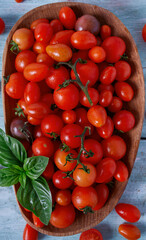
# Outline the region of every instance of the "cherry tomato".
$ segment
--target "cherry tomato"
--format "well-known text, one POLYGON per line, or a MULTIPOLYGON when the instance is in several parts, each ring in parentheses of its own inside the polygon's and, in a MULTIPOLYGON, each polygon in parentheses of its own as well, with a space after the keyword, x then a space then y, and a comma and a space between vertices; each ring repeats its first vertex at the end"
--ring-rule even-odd
POLYGON ((60 133, 63 127, 63 123, 62 119, 58 116, 54 114, 50 114, 44 118, 41 123, 41 129, 44 135, 50 138, 56 138, 59 134, 60 136, 60 133))
POLYGON ((118 215, 119 213, 120 217, 122 217, 125 221, 133 223, 137 222, 140 219, 141 215, 141 214, 139 210, 136 206, 129 204, 124 203, 120 203, 116 205, 115 209, 118 215))
POLYGON ((65 6, 66 7, 62 7, 59 12, 59 18, 61 22, 66 29, 73 29, 75 25, 76 20, 76 16, 73 10, 69 7, 65 6))
POLYGON ((75 123, 76 119, 76 115, 75 111, 71 110, 65 110, 67 111, 63 111, 62 118, 64 122, 64 123, 69 124, 75 123))
POLYGON ((23 72, 25 67, 29 64, 35 62, 36 60, 36 54, 33 52, 29 50, 24 50, 19 53, 18 54, 15 59, 15 67, 18 72, 23 72))
POLYGON ((73 47, 77 49, 84 50, 89 49, 95 46, 96 46, 97 42, 97 40, 95 36, 91 33, 87 31, 79 31, 74 33, 73 33, 71 37, 71 43, 73 47))
POLYGON ((18 107, 19 105, 20 107, 23 111, 26 116, 27 114, 27 110, 26 112, 27 105, 24 99, 22 98, 18 101, 17 105, 18 103, 18 107))
POLYGON ((55 34, 52 38, 50 42, 50 44, 56 44, 60 43, 61 44, 65 44, 69 46, 70 48, 71 46, 71 40, 70 42, 71 37, 74 32, 73 30, 62 30, 64 31, 60 31, 55 34))
POLYGON ((120 160, 116 162, 116 171, 114 175, 114 178, 120 182, 123 182, 127 180, 128 179, 128 175, 129 175, 127 166, 121 161, 120 160))
POLYGON ((38 231, 37 231, 30 226, 31 225, 26 224, 25 228, 24 229, 23 236, 23 240, 38 240, 38 231))
POLYGON ((26 110, 28 114, 29 115, 34 118, 41 119, 45 117, 49 112, 49 108, 48 108, 47 104, 46 104, 42 102, 36 102, 38 103, 34 103, 27 106, 26 110))
POLYGON ((1 17, 0 20, 0 34, 2 34, 4 32, 5 28, 5 23, 1 17))
POLYGON ((85 231, 80 235, 80 239, 78 240, 103 240, 103 238, 101 234, 98 230, 94 229, 90 229, 86 231, 85 231))
POLYGON ((24 93, 24 90, 26 86, 27 82, 22 73, 20 73, 16 72, 16 73, 11 74, 8 82, 5 87, 6 92, 11 98, 18 99, 22 98, 24 93))
POLYGON ((126 144, 123 139, 120 136, 114 135, 110 137, 109 138, 102 141, 102 145, 105 158, 106 157, 113 158, 114 160, 118 160, 124 157, 126 153, 126 144))
POLYGON ((110 85, 108 84, 110 84, 115 80, 116 76, 116 68, 113 66, 109 66, 105 68, 102 72, 100 76, 100 80, 102 84, 110 85))
POLYGON ((75 30, 78 31, 88 31, 95 35, 97 35, 99 33, 100 27, 100 23, 97 19, 97 18, 91 15, 87 14, 84 15, 77 19, 75 26, 75 30))
POLYGON ((19 50, 26 50, 31 48, 34 42, 34 38, 33 34, 31 30, 27 28, 19 28, 21 29, 17 29, 14 33, 12 37, 12 39, 18 46, 19 50))
POLYGON ((146 42, 146 24, 145 24, 142 31, 142 36, 144 41, 146 42))
POLYGON ((66 178, 66 173, 63 172, 59 170, 55 172, 53 176, 53 183, 55 186, 56 187, 59 189, 65 189, 70 188, 73 183, 73 180, 71 178, 67 177, 66 178))
POLYGON ((66 80, 70 79, 70 76, 68 70, 63 66, 61 66, 58 68, 51 67, 49 70, 49 73, 47 79, 46 77, 46 82, 49 87, 53 89, 57 88, 60 85, 66 80))
POLYGON ((77 156, 77 152, 75 150, 71 150, 67 151, 68 152, 61 150, 63 149, 58 149, 55 153, 54 158, 54 162, 58 169, 64 171, 64 172, 71 171, 76 165, 77 161, 75 160, 67 161, 67 157, 69 154, 73 157, 71 158, 76 158, 77 156))
POLYGON ((102 183, 97 185, 96 185, 95 189, 97 193, 98 197, 98 202, 94 208, 93 210, 98 210, 102 208, 105 204, 108 198, 109 194, 109 190, 106 184, 102 183))
POLYGON ((33 222, 36 227, 42 228, 44 225, 37 216, 33 213, 32 214, 33 222))
POLYGON ((88 60, 89 59, 88 56, 88 50, 80 50, 76 52, 73 52, 72 61, 72 63, 75 63, 78 58, 81 58, 83 60, 88 60))
POLYGON ((133 114, 129 111, 125 110, 121 110, 123 111, 120 111, 114 115, 113 120, 116 130, 117 129, 123 132, 127 132, 131 130, 134 127, 135 123, 135 118, 133 114))
POLYGON ((53 96, 54 98, 55 103, 57 106, 59 108, 63 110, 69 110, 73 109, 78 105, 79 101, 79 91, 77 87, 73 84, 69 84, 68 86, 59 90, 59 87, 55 89, 53 96))
POLYGON ((119 97, 113 96, 112 100, 109 106, 108 105, 108 110, 111 112, 117 112, 121 110, 123 105, 123 103, 121 99, 119 97))
POLYGON ((56 201, 59 205, 64 206, 66 206, 70 204, 71 203, 72 195, 70 191, 68 190, 59 190, 56 195, 56 201))
POLYGON ((111 85, 99 84, 97 88, 98 92, 100 93, 104 90, 108 90, 112 92, 113 94, 114 92, 114 87, 111 85))
POLYGON ((23 2, 23 0, 14 0, 18 3, 19 3, 23 2))
POLYGON ((32 63, 28 65, 27 65, 24 70, 24 76, 28 81, 37 82, 41 81, 47 77, 49 73, 48 66, 44 64, 40 63, 32 63))
POLYGON ((30 29, 34 31, 37 25, 41 23, 49 23, 49 20, 45 18, 41 18, 36 20, 35 20, 31 23, 30 28, 30 29))
POLYGON ((27 118, 28 122, 31 124, 36 126, 41 124, 42 119, 39 119, 28 115, 27 118))
POLYGON ((39 23, 36 27, 34 31, 34 35, 36 40, 39 42, 48 43, 51 38, 53 34, 53 30, 50 24, 46 23, 39 23))
POLYGON ((48 180, 52 179, 54 172, 54 165, 52 160, 50 158, 47 166, 45 170, 42 175, 46 180, 48 180))
POLYGON ((32 149, 35 156, 42 156, 51 157, 53 155, 54 151, 54 145, 53 143, 49 138, 45 137, 39 137, 35 139, 32 145, 32 149))
POLYGON ((51 27, 52 27, 53 31, 54 34, 58 32, 63 30, 63 26, 61 22, 57 19, 53 19, 50 23, 51 27))
MULTIPOLYGON (((98 67, 96 64, 89 60, 88 59, 86 63, 77 63, 76 69, 79 77, 81 81, 84 84, 82 85, 86 85, 89 80, 90 82, 87 87, 91 87, 92 86, 97 82, 99 74, 98 67), (92 75, 91 73, 92 71, 92 75)), ((76 77, 73 70, 71 70, 71 77, 72 79, 76 79, 76 77)))
POLYGON ((107 180, 113 176, 116 170, 116 165, 115 161, 111 158, 104 158, 103 160, 98 163, 96 169, 97 173, 96 182, 99 183, 103 183, 107 180))
POLYGON ((114 124, 112 119, 108 116, 107 117, 106 123, 101 127, 97 128, 96 129, 96 130, 100 137, 104 138, 105 139, 109 138, 113 133, 114 128, 114 124))
POLYGON ((124 101, 128 102, 131 101, 134 95, 134 92, 132 88, 128 83, 124 82, 117 82, 115 85, 115 91, 118 97, 119 97, 124 101))
POLYGON ((24 99, 27 105, 28 104, 32 104, 38 102, 40 99, 40 89, 38 85, 36 84, 38 83, 31 82, 27 84, 24 91, 24 99))
POLYGON ((103 40, 104 40, 109 37, 111 36, 111 27, 108 25, 102 25, 100 31, 100 35, 102 39, 103 40))
POLYGON ((78 187, 78 186, 73 190, 72 195, 72 202, 75 208, 76 208, 80 211, 85 211, 86 213, 90 210, 85 210, 88 208, 92 209, 91 210, 95 207, 98 202, 98 196, 96 190, 92 187, 78 187))
MULTIPOLYGON (((93 104, 94 107, 98 102, 99 98, 99 94, 98 91, 94 88, 88 88, 88 92, 90 97, 93 104)), ((91 107, 91 106, 84 92, 82 91, 80 91, 80 102, 83 106, 87 107, 91 107)))
POLYGON ((103 47, 106 53, 106 61, 110 63, 114 63, 118 61, 125 52, 126 48, 125 42, 119 37, 113 36, 106 38, 103 42, 101 46, 103 47))
POLYGON ((133 240, 138 239, 141 237, 141 233, 138 227, 135 226, 131 224, 122 224, 120 225, 118 230, 120 234, 124 237, 129 240, 133 240))
POLYGON ((69 226, 74 222, 75 218, 75 210, 72 204, 70 204, 66 206, 62 206, 58 204, 56 204, 55 208, 51 215, 50 224, 52 224, 54 227, 59 228, 65 228, 69 226))
POLYGON ((44 135, 41 129, 41 126, 35 126, 33 130, 33 136, 34 138, 43 137, 44 135))
POLYGON ((97 141, 93 139, 87 139, 85 140, 84 141, 84 146, 85 150, 89 152, 90 150, 95 154, 91 157, 87 157, 87 156, 84 151, 83 151, 81 155, 80 160, 84 162, 88 162, 94 165, 96 165, 103 157, 103 152, 101 144, 97 141))
POLYGON ((99 70, 99 74, 101 74, 104 69, 109 66, 107 62, 106 61, 102 61, 104 62, 98 63, 99 70))
POLYGON ((116 72, 116 80, 121 81, 119 82, 123 81, 126 81, 131 75, 131 67, 129 63, 125 61, 119 61, 115 64, 116 72))
POLYGON ((88 55, 91 60, 96 63, 100 63, 104 61, 106 57, 106 53, 104 49, 105 48, 103 48, 100 46, 96 46, 94 47, 89 50, 89 54, 88 55))
POLYGON ((44 53, 41 53, 37 55, 36 62, 38 63, 42 63, 48 66, 48 67, 52 67, 54 65, 54 61, 48 54, 44 53))
POLYGON ((107 118, 107 114, 105 108, 101 107, 103 106, 97 105, 92 107, 88 110, 87 115, 87 117, 89 121, 93 126, 98 127, 102 127, 106 122, 107 118))
POLYGON ((103 90, 103 92, 102 90, 99 96, 99 104, 104 107, 108 107, 112 101, 113 95, 111 91, 107 90, 103 90))
POLYGON ((46 48, 48 44, 46 43, 36 41, 33 46, 33 51, 38 54, 42 53, 46 53, 46 48))
POLYGON ((72 57, 72 51, 70 47, 65 44, 60 43, 53 45, 49 45, 46 47, 46 51, 48 55, 56 61, 59 62, 68 62, 72 57))
POLYGON ((91 164, 87 162, 86 164, 84 161, 84 164, 88 170, 87 171, 86 173, 83 169, 83 167, 80 163, 77 167, 73 173, 73 178, 76 184, 81 187, 88 187, 90 186, 95 182, 96 178, 96 168, 91 164))

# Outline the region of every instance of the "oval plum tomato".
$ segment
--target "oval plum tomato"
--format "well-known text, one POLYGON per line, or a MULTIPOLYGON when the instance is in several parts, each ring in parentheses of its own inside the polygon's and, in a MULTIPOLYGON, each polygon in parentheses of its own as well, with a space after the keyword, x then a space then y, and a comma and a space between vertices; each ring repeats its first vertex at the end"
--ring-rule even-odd
POLYGON ((39 19, 38 19, 32 22, 30 26, 30 29, 34 31, 37 25, 41 23, 49 23, 49 20, 45 18, 41 18, 39 19))
POLYGON ((77 156, 77 152, 75 150, 71 150, 67 151, 68 152, 61 150, 63 149, 58 149, 55 153, 54 158, 54 162, 58 169, 61 170, 65 172, 73 170, 73 169, 76 165, 77 161, 75 160, 73 160, 67 161, 67 156, 70 155, 71 155, 72 158, 76 158, 77 156))
POLYGON ((63 26, 61 22, 57 19, 53 19, 50 23, 51 26, 53 30, 53 34, 57 33, 58 32, 63 30, 63 26))
POLYGON ((118 160, 124 157, 126 153, 126 144, 123 139, 120 136, 114 135, 110 137, 109 138, 102 141, 102 145, 105 158, 106 157, 113 158, 114 160, 118 160))
POLYGON ((108 25, 102 25, 100 31, 100 35, 102 39, 103 40, 104 40, 109 37, 111 36, 111 27, 108 25))
POLYGON ((101 234, 98 230, 94 229, 90 229, 86 231, 85 231, 80 235, 80 239, 78 240, 103 240, 103 238, 101 234))
POLYGON ((122 224, 120 225, 118 230, 121 235, 125 238, 129 240, 133 240, 138 239, 141 237, 141 233, 138 227, 135 226, 131 224, 122 224))
POLYGON ((60 136, 60 133, 63 127, 63 123, 62 119, 58 116, 54 114, 50 114, 44 118, 41 123, 41 128, 44 135, 49 137, 50 138, 56 138, 59 134, 60 136))
POLYGON ((65 110, 67 111, 63 111, 62 118, 65 124, 70 124, 75 123, 76 119, 76 115, 75 111, 71 110, 65 110))
POLYGON ((33 51, 38 54, 42 53, 46 53, 46 48, 48 44, 46 43, 44 43, 36 41, 33 46, 33 51))
POLYGON ((70 47, 64 44, 60 43, 53 45, 49 45, 46 47, 46 51, 48 55, 56 61, 59 62, 68 62, 72 57, 72 51, 70 47))
POLYGON ((102 72, 100 76, 100 80, 102 84, 104 84, 108 85, 112 83, 116 78, 116 68, 113 66, 109 66, 105 68, 102 72))
POLYGON ((55 172, 53 176, 53 183, 55 186, 56 187, 59 189, 65 189, 70 188, 73 183, 73 180, 71 178, 67 177, 66 178, 66 173, 62 171, 59 170, 55 172))
POLYGON ((0 20, 0 34, 2 34, 4 32, 5 28, 5 23, 1 17, 0 20))
POLYGON ((113 95, 111 91, 107 90, 103 90, 103 92, 102 90, 99 96, 99 104, 104 107, 108 107, 112 101, 113 95))
POLYGON ((31 116, 28 115, 27 118, 28 122, 31 124, 36 126, 41 124, 42 119, 35 118, 31 116))
POLYGON ((65 228, 69 226, 74 222, 75 218, 75 210, 72 204, 70 204, 66 206, 62 206, 58 204, 56 204, 55 208, 51 215, 50 221, 50 225, 51 223, 54 227, 61 228, 65 228))
POLYGON ((126 48, 126 44, 125 43, 120 37, 112 36, 107 38, 103 41, 103 42, 101 46, 103 47, 106 53, 106 61, 110 63, 114 63, 118 61, 125 52, 126 48))
POLYGON ((107 114, 105 108, 101 107, 103 106, 97 105, 92 107, 88 110, 87 115, 87 117, 89 121, 93 126, 98 127, 102 127, 106 122, 107 118, 107 114))
POLYGON ((122 110, 120 111, 114 115, 113 120, 116 130, 117 129, 123 132, 127 132, 131 130, 134 127, 135 123, 135 118, 133 114, 129 111, 125 110, 122 110))
POLYGON ((80 137, 76 137, 76 136, 81 135, 83 131, 82 127, 76 124, 70 124, 66 125, 63 129, 62 127, 61 133, 61 136, 60 136, 62 143, 64 143, 68 146, 74 149, 75 148, 76 148, 80 147, 81 143, 81 139, 80 137))
POLYGON ((46 23, 39 23, 36 27, 34 31, 34 35, 36 40, 39 42, 48 43, 51 38, 53 34, 53 30, 50 24, 46 23))
POLYGON ((62 7, 59 12, 59 18, 61 22, 66 29, 73 29, 75 25, 76 20, 76 16, 73 10, 69 7, 65 6, 66 7, 62 7))
POLYGON ((102 208, 105 204, 108 198, 109 194, 109 190, 106 184, 102 183, 97 185, 96 185, 95 189, 97 193, 98 197, 98 202, 94 208, 93 210, 98 210, 102 208))
MULTIPOLYGON (((97 82, 99 74, 98 67, 96 64, 89 60, 88 59, 86 63, 77 63, 76 68, 78 75, 80 79, 84 86, 85 85, 86 85, 89 80, 90 82, 87 87, 91 87, 92 86, 97 82), (92 75, 91 73, 92 71, 92 75)), ((76 77, 73 70, 71 70, 71 77, 73 80, 77 78, 76 77)))
POLYGON ((96 46, 94 47, 89 50, 89 54, 88 55, 91 60, 96 63, 100 63, 104 61, 106 57, 106 53, 104 49, 100 46, 96 46))
POLYGON ((36 84, 38 83, 30 82, 26 85, 24 92, 24 99, 27 105, 28 104, 32 104, 38 102, 40 99, 40 89, 38 85, 36 84))
POLYGON ((108 105, 108 109, 109 111, 115 113, 113 112, 117 112, 121 110, 123 105, 123 103, 121 99, 119 97, 113 96, 112 100, 109 106, 108 105))
POLYGON ((112 134, 114 129, 114 124, 112 119, 108 116, 107 117, 106 123, 101 127, 97 128, 96 129, 96 130, 100 137, 101 137, 105 139, 109 138, 112 134))
POLYGON ((26 86, 27 82, 22 73, 20 73, 16 72, 16 73, 11 74, 8 82, 5 87, 6 92, 11 98, 18 99, 22 98, 24 93, 24 90, 26 86))
POLYGON ((76 52, 73 52, 72 61, 73 65, 79 57, 80 58, 83 60, 88 60, 89 59, 88 56, 88 50, 80 50, 76 52))
POLYGON ((46 82, 49 87, 53 89, 57 88, 60 85, 66 80, 68 80, 70 77, 68 70, 63 66, 58 67, 60 68, 55 68, 53 67, 49 68, 49 73, 46 79, 46 82))
POLYGON ((144 41, 146 42, 146 24, 145 24, 142 31, 142 36, 144 41))
POLYGON ((92 209, 95 207, 98 202, 98 196, 96 190, 92 187, 78 187, 78 186, 73 190, 72 195, 72 202, 75 208, 76 208, 80 211, 84 211, 82 212, 87 213, 93 211, 92 209))
POLYGON ((34 138, 43 137, 44 135, 42 132, 40 124, 39 126, 35 126, 33 129, 33 136, 34 138))
POLYGON ((24 229, 23 236, 23 240, 38 240, 38 231, 37 231, 30 226, 31 225, 26 224, 25 228, 24 229))
POLYGON ((96 170, 95 166, 94 166, 91 164, 87 162, 88 163, 84 163, 84 166, 88 169, 87 172, 85 172, 82 165, 80 163, 77 167, 73 173, 73 178, 76 184, 81 187, 88 187, 90 186, 95 182, 96 178, 96 170))
POLYGON ((34 103, 27 106, 26 110, 28 115, 29 115, 34 118, 42 119, 49 113, 49 109, 47 105, 48 104, 46 104, 42 102, 36 102, 38 103, 34 103))
POLYGON ((99 84, 97 88, 98 92, 100 93, 104 90, 108 90, 112 92, 113 94, 114 92, 114 87, 111 85, 99 84))
POLYGON ((134 92, 132 88, 128 83, 124 82, 117 82, 115 85, 115 91, 118 97, 119 97, 124 101, 128 102, 132 100, 134 95, 134 92))
POLYGON ((116 72, 116 80, 121 81, 119 82, 124 81, 125 81, 130 77, 131 73, 131 67, 129 63, 125 61, 119 61, 115 64, 116 72))
POLYGON ((36 54, 33 52, 29 50, 23 50, 25 51, 21 51, 20 54, 19 52, 15 59, 15 67, 18 72, 23 72, 25 67, 29 64, 35 62, 36 60, 36 54))
POLYGON ((141 215, 141 214, 139 210, 136 206, 129 204, 124 203, 120 203, 116 205, 115 209, 118 215, 119 213, 120 217, 122 217, 125 221, 133 223, 137 222, 140 219, 141 215))
POLYGON ((18 46, 19 50, 27 50, 31 48, 34 42, 34 38, 33 34, 31 30, 27 28, 19 28, 21 29, 17 29, 14 33, 12 37, 12 39, 18 46))
POLYGON ((71 203, 72 195, 70 191, 68 190, 59 190, 56 194, 56 201, 58 204, 62 206, 66 206, 70 204, 71 203))
POLYGON ((97 173, 96 182, 99 183, 103 183, 107 180, 113 176, 116 170, 116 165, 115 161, 111 158, 104 158, 103 160, 98 163, 96 169, 97 173))
POLYGON ((49 73, 48 66, 44 64, 40 63, 32 63, 28 65, 25 68, 23 74, 24 72, 24 76, 28 81, 37 82, 41 81, 47 77, 49 73))
POLYGON ((48 67, 52 67, 54 64, 54 60, 46 53, 41 53, 37 55, 36 62, 38 63, 42 63, 48 66, 48 67))
POLYGON ((24 99, 22 98, 18 101, 17 106, 18 106, 22 109, 24 114, 27 115, 27 110, 26 112, 27 105, 24 99))
POLYGON ((33 213, 32 214, 33 222, 36 227, 42 228, 44 225, 37 216, 33 213))
POLYGON ((77 87, 73 84, 69 84, 68 86, 59 90, 59 87, 55 89, 53 96, 54 98, 55 103, 57 106, 59 108, 63 110, 69 110, 73 109, 78 105, 79 101, 79 91, 77 87))
POLYGON ((42 174, 43 177, 47 180, 48 180, 52 179, 54 172, 54 165, 52 160, 50 158, 48 164, 46 168, 42 174))
POLYGON ((32 149, 35 156, 42 156, 51 157, 53 155, 54 151, 54 145, 52 141, 49 138, 45 137, 38 137, 40 138, 36 138, 33 143, 32 145, 32 149))
POLYGON ((120 160, 116 162, 116 171, 114 175, 114 178, 120 182, 123 182, 127 180, 128 179, 128 175, 129 175, 127 166, 121 161, 120 160))
POLYGON ((84 146, 85 150, 89 152, 90 151, 92 151, 94 155, 91 157, 87 157, 86 153, 85 152, 84 150, 81 155, 80 160, 84 162, 88 162, 94 165, 96 165, 103 157, 103 152, 101 144, 97 141, 93 139, 86 139, 84 142, 84 146))
POLYGON ((67 46, 71 47, 71 37, 74 32, 73 30, 65 30, 57 32, 52 38, 51 37, 50 44, 57 44, 59 43, 69 45, 67 46))
MULTIPOLYGON (((90 97, 93 104, 94 107, 98 102, 99 98, 99 94, 98 91, 94 88, 88 88, 88 92, 90 97)), ((91 107, 91 106, 84 92, 82 91, 80 91, 80 102, 83 106, 87 107, 91 107)))
POLYGON ((88 31, 78 31, 74 33, 73 33, 71 37, 71 43, 73 47, 77 49, 84 50, 89 49, 95 46, 96 46, 97 42, 97 40, 95 36, 91 33, 88 31))

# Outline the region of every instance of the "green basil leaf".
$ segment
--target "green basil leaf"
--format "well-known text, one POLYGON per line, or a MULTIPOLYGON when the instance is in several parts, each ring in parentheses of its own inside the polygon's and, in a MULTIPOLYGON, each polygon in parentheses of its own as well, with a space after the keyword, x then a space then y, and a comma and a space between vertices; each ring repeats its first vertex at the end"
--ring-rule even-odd
POLYGON ((26 172, 26 175, 33 180, 33 179, 37 179, 44 171, 48 163, 49 159, 49 158, 41 156, 32 156, 34 157, 27 158, 24 160, 24 164, 23 167, 26 172))
POLYGON ((20 186, 17 192, 17 196, 18 200, 23 207, 31 211, 46 225, 48 225, 51 216, 52 208, 52 199, 51 192, 49 188, 48 184, 44 178, 42 177, 40 177, 36 180, 32 180, 28 178, 27 177, 26 184, 25 189, 24 189, 20 186))
POLYGON ((7 187, 18 183, 19 181, 20 171, 16 169, 12 168, 2 168, 4 169, 0 169, 0 186, 3 187, 7 187))
POLYGON ((23 145, 16 139, 5 134, 3 130, 1 128, 0 131, 0 164, 7 167, 11 167, 13 165, 17 165, 22 166, 22 164, 24 160, 27 156, 26 150, 25 149, 23 145))
POLYGON ((19 177, 19 181, 23 189, 24 187, 25 189, 26 183, 26 173, 25 172, 21 172, 20 176, 19 177))

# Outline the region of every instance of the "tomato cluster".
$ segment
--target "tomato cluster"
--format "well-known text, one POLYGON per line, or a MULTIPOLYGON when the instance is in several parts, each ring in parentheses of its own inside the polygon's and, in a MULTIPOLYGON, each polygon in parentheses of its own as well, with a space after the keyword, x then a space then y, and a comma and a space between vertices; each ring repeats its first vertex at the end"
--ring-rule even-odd
MULTIPOLYGON (((50 158, 48 165, 42 175, 47 180, 51 190, 54 204, 54 209, 51 216, 50 223, 57 228, 66 228, 74 222, 76 213, 75 208, 85 213, 96 211, 102 208, 108 199, 109 193, 108 183, 114 179, 121 182, 126 181, 129 175, 127 166, 122 160, 126 153, 126 143, 120 135, 133 129, 135 125, 135 118, 133 114, 125 108, 126 103, 132 100, 134 96, 134 91, 128 80, 131 75, 131 67, 128 61, 121 60, 121 56, 126 52, 126 44, 122 38, 115 36, 111 36, 112 29, 107 25, 100 26, 99 21, 94 17, 86 14, 77 20, 75 14, 71 8, 67 7, 62 7, 59 13, 59 19, 54 19, 50 21, 44 18, 38 19, 31 23, 30 28, 21 28, 15 31, 12 37, 11 48, 13 52, 18 53, 15 59, 15 64, 16 72, 11 74, 5 88, 6 93, 12 98, 17 100, 16 114, 19 116, 11 122, 11 134, 20 139, 27 151, 29 156, 35 155, 36 156, 42 155, 50 158)), ((33 220, 35 225, 39 227, 43 227, 43 225, 37 217, 33 213, 33 220)))

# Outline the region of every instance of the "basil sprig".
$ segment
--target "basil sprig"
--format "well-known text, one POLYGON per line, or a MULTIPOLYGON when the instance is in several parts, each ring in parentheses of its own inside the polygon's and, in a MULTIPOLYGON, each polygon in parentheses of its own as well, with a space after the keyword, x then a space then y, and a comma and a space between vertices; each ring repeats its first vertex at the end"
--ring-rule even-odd
POLYGON ((20 186, 17 192, 17 198, 20 203, 24 208, 28 209, 34 213, 45 225, 48 225, 51 216, 52 208, 52 199, 51 192, 48 185, 46 181, 41 175, 44 171, 48 163, 49 158, 42 156, 34 156, 27 159, 27 154, 25 149, 23 145, 16 139, 10 136, 6 135, 2 129, 0 129, 0 164, 7 168, 0 169, 0 186, 5 187, 20 183, 20 186))

